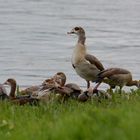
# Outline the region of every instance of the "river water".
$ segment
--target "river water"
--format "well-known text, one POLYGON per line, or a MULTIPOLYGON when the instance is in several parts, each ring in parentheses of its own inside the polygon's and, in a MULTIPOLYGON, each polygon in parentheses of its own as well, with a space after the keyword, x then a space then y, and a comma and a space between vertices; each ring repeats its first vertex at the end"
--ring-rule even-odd
POLYGON ((99 58, 106 68, 111 67, 122 67, 131 71, 133 75, 134 79, 140 79, 140 0, 76 0, 72 1, 68 0, 0 0, 0 83, 2 83, 8 78, 15 78, 18 84, 23 87, 26 86, 40 84, 45 79, 53 75, 59 71, 63 71, 67 76, 67 82, 75 82, 84 88, 86 86, 86 82, 78 76, 76 74, 71 65, 71 57, 74 46, 77 40, 76 36, 70 36, 66 34, 75 26, 81 26, 85 29, 87 38, 86 43, 88 51, 89 52, 99 58))

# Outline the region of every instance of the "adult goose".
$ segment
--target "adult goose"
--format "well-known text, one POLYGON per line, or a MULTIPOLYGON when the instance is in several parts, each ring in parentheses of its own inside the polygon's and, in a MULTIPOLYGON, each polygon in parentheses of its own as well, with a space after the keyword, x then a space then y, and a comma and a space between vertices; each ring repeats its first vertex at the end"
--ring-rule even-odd
POLYGON ((91 87, 90 86, 90 81, 95 82, 97 78, 97 76, 100 72, 100 71, 104 70, 104 68, 101 62, 94 56, 90 54, 87 54, 85 42, 86 38, 84 29, 81 27, 77 27, 73 28, 70 32, 67 33, 70 34, 76 34, 78 37, 78 41, 74 49, 72 57, 72 65, 75 70, 79 76, 86 80, 87 82, 87 88, 91 87))
MULTIPOLYGON (((140 88, 140 81, 134 80, 133 80, 131 72, 125 69, 121 68, 110 68, 105 70, 104 70, 98 74, 98 80, 97 78, 98 86, 99 86, 101 82, 102 82, 106 83, 110 85, 110 91, 112 88, 116 88, 114 87, 119 86, 120 88, 120 94, 121 92, 121 88, 122 90, 123 86, 135 86, 139 88, 140 88)), ((97 86, 96 87, 97 89, 97 86)))

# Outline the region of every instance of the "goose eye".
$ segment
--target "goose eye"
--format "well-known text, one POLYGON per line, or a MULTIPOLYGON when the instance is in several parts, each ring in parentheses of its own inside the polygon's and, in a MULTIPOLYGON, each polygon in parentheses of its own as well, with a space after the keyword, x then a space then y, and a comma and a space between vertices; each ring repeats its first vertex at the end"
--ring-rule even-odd
POLYGON ((79 29, 79 27, 75 27, 75 31, 78 31, 79 29))

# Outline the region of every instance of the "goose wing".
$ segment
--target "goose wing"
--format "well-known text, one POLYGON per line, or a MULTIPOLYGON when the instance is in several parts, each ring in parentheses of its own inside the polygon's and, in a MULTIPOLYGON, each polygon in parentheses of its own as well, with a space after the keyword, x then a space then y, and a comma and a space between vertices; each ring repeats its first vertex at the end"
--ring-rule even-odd
POLYGON ((88 54, 86 54, 85 59, 90 62, 90 63, 95 65, 100 71, 104 70, 104 68, 102 64, 95 56, 88 54))
POLYGON ((111 68, 104 70, 99 73, 98 76, 101 78, 109 77, 114 75, 121 74, 126 74, 131 73, 129 71, 121 68, 111 68))

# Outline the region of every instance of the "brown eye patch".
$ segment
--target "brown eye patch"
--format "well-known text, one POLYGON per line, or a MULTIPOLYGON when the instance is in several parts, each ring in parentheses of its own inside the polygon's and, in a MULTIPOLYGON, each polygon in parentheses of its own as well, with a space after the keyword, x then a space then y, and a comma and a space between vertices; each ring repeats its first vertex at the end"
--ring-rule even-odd
POLYGON ((79 27, 75 27, 75 31, 78 31, 79 29, 79 27))

